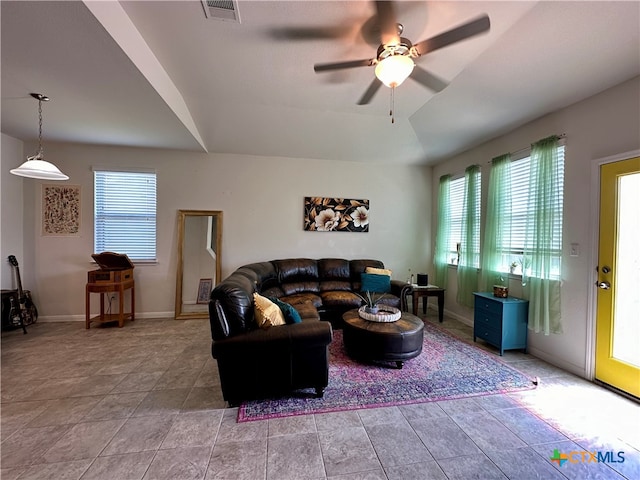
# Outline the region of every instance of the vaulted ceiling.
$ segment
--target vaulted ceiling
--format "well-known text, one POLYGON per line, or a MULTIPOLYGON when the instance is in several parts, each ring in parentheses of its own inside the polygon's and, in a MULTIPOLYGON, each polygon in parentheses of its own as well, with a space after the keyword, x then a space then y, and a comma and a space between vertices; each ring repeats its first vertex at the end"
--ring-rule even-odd
POLYGON ((390 90, 383 86, 368 105, 355 104, 374 78, 373 66, 315 74, 313 64, 375 57, 379 41, 372 39, 376 7, 369 1, 237 1, 240 24, 206 17, 200 0, 179 1, 141 1, 1 2, 2 132, 24 140, 37 139, 37 103, 28 93, 44 93, 52 99, 44 107, 44 140, 258 155, 397 163, 433 163, 499 135, 540 116, 580 100, 640 74, 640 2, 546 1, 394 2, 398 20, 404 27, 403 35, 416 43, 487 13, 492 30, 418 58, 417 65, 449 82, 438 94, 409 79, 395 90, 395 124, 389 118, 390 90), (315 38, 294 32, 327 31, 329 27, 336 38, 315 38))

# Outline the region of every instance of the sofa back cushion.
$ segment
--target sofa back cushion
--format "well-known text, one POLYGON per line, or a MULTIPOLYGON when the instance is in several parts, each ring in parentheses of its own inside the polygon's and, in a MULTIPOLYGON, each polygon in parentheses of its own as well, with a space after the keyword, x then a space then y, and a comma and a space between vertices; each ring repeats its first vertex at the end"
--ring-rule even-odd
POLYGON ((273 261, 280 285, 284 295, 292 295, 298 293, 307 293, 305 292, 315 293, 319 292, 319 278, 317 261, 312 259, 299 258, 293 259, 277 260, 273 261))
POLYGON ((279 285, 277 274, 272 263, 270 262, 259 262, 256 263, 245 265, 237 269, 234 273, 240 273, 255 281, 256 285, 256 291, 261 292, 279 285))
POLYGON ((320 292, 333 291, 348 291, 351 289, 349 261, 344 259, 330 258, 318 260, 318 269, 320 282, 319 284, 320 292))

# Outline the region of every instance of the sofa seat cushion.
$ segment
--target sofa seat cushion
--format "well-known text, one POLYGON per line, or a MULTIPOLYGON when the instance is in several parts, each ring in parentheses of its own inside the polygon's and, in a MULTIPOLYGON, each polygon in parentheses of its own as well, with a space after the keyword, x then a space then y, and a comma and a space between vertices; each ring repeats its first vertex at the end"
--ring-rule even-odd
POLYGON ((333 308, 337 307, 344 308, 358 308, 363 304, 363 300, 359 296, 352 292, 346 291, 325 291, 320 294, 322 301, 322 305, 327 308, 333 308))
POLYGON ((308 321, 320 321, 320 316, 318 310, 311 301, 305 302, 293 305, 293 306, 297 311, 302 319, 303 322, 308 321))
POLYGON ((322 307, 322 301, 321 297, 313 293, 297 293, 290 295, 286 295, 280 298, 281 301, 288 303, 297 308, 297 305, 302 304, 309 302, 316 308, 322 307))

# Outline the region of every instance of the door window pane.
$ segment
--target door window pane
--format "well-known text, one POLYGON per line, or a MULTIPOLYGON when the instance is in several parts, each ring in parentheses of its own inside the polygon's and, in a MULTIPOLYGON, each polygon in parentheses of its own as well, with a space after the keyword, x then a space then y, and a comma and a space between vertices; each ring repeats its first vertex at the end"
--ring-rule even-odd
POLYGON ((615 308, 613 324, 613 357, 617 359, 640 367, 640 322, 637 315, 640 310, 640 243, 640 216, 637 209, 640 204, 640 174, 636 174, 621 176, 618 183, 618 216, 617 223, 618 229, 616 263, 614 286, 615 297, 614 302, 615 308))

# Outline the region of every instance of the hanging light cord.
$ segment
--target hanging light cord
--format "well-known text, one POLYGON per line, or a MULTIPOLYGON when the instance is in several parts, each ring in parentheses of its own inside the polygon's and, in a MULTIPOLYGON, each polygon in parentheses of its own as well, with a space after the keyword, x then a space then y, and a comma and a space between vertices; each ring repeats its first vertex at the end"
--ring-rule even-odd
POLYGON ((42 135, 43 116, 42 115, 42 101, 47 101, 50 99, 44 95, 40 94, 33 94, 31 95, 38 99, 39 129, 38 145, 38 149, 36 153, 32 158, 35 159, 40 160, 43 158, 42 135))
POLYGON ((30 95, 38 101, 38 150, 34 156, 27 159, 30 160, 42 160, 44 152, 44 150, 42 147, 42 102, 49 102, 49 97, 40 93, 33 93, 30 95))

